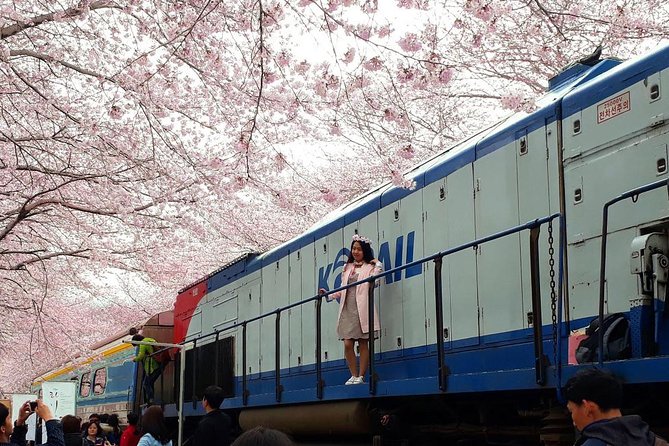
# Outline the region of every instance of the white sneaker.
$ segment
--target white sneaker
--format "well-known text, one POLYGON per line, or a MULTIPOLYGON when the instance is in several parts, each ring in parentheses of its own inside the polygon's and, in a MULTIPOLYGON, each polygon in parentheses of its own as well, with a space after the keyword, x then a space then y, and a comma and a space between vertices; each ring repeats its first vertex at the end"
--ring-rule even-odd
POLYGON ((355 377, 353 378, 353 382, 350 384, 364 384, 364 380, 363 376, 358 376, 360 377, 355 377))
POLYGON ((345 382, 345 385, 349 385, 356 384, 356 379, 357 381, 358 377, 352 376, 345 382))

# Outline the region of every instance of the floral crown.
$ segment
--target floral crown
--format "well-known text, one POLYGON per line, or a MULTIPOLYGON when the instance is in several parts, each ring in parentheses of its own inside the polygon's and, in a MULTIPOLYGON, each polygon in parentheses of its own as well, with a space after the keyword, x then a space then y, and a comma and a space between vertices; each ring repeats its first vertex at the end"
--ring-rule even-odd
POLYGON ((352 241, 355 242, 362 242, 367 244, 371 247, 372 246, 372 242, 369 238, 362 236, 358 234, 354 234, 352 237, 352 241))

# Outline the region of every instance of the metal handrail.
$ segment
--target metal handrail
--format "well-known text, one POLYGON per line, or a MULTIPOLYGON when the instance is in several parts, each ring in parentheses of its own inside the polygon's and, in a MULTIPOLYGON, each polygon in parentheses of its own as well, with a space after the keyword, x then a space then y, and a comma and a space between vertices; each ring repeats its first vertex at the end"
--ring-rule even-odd
POLYGON ((600 328, 598 338, 598 358, 599 366, 602 367, 604 361, 603 342, 604 332, 603 328, 604 310, 605 273, 608 227, 608 210, 610 206, 627 198, 631 198, 634 203, 637 201, 639 195, 665 186, 669 189, 669 178, 665 179, 659 180, 625 192, 605 203, 603 208, 602 227, 602 238, 600 260, 599 295, 598 310, 598 323, 600 328))
MULTIPOLYGON (((314 301, 316 306, 316 352, 317 396, 320 400, 323 396, 322 364, 320 352, 321 344, 321 311, 322 299, 350 288, 366 283, 370 284, 369 300, 370 309, 369 313, 370 335, 372 335, 374 318, 373 311, 373 283, 377 280, 393 273, 432 261, 437 265, 436 270, 442 271, 440 267, 443 258, 452 254, 529 229, 535 229, 561 216, 560 212, 538 218, 493 234, 436 253, 352 283, 346 284, 334 289, 276 309, 200 336, 183 342, 196 342, 211 336, 218 337, 220 333, 226 332, 243 326, 242 353, 243 371, 242 376, 243 404, 247 406, 249 394, 247 383, 247 362, 246 341, 248 324, 274 315, 276 319, 275 360, 275 385, 276 401, 280 402, 283 388, 280 381, 280 358, 279 354, 280 344, 280 313, 314 301)), ((446 389, 445 380, 449 370, 445 364, 443 348, 443 312, 437 315, 437 349, 439 377, 439 386, 442 391, 446 389)), ((377 379, 374 375, 374 340, 371 336, 369 350, 370 394, 375 394, 377 379)), ((437 313, 443 309, 441 303, 441 275, 439 279, 435 278, 435 298, 437 302, 437 313)), ((535 365, 543 367, 540 358, 536 358, 535 365)), ((540 376, 543 372, 537 370, 537 382, 541 381, 540 376)), ((541 343, 541 334, 535 341, 541 343)))
MULTIPOLYGON (((469 248, 476 247, 482 244, 528 229, 534 229, 560 216, 559 212, 552 215, 530 221, 522 225, 515 226, 506 230, 484 237, 432 255, 425 258, 425 260, 440 260, 435 269, 435 275, 437 268, 440 272, 442 258, 469 248)), ((437 338, 436 336, 439 377, 439 385, 442 392, 446 387, 445 381, 448 373, 448 369, 445 364, 443 348, 443 321, 443 313, 440 313, 441 306, 441 281, 440 276, 438 282, 435 277, 435 293, 437 317, 437 338)), ((543 366, 539 358, 535 358, 535 366, 543 366)), ((402 266, 407 268, 421 261, 421 260, 402 266)), ((535 343, 541 343, 541 332, 539 332, 539 339, 535 339, 535 343)), ((537 368, 537 377, 539 382, 539 376, 540 372, 537 368)))

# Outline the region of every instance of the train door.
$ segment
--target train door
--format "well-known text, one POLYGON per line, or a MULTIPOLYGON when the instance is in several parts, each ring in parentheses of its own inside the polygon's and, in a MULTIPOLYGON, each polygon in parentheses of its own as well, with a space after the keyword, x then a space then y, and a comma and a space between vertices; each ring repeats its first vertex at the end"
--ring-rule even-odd
MULTIPOLYGON (((247 320, 260 314, 261 308, 261 281, 259 277, 246 283, 239 292, 239 301, 240 319, 247 320)), ((258 377, 260 370, 260 354, 261 334, 260 321, 255 321, 247 324, 247 332, 246 337, 247 353, 246 372, 249 377, 258 377)), ((242 328, 240 328, 237 345, 238 351, 238 365, 237 376, 241 378, 243 371, 241 368, 243 359, 242 354, 243 348, 242 344, 243 338, 242 328)))
MULTIPOLYGON (((291 309, 283 316, 289 318, 289 336, 283 338, 289 341, 281 347, 288 349, 289 359, 289 366, 293 368, 301 365, 303 356, 302 345, 302 318, 303 306, 299 306, 291 309)), ((302 254, 300 248, 289 253, 289 278, 288 282, 289 290, 288 295, 290 304, 296 303, 307 297, 302 287, 302 254)))
MULTIPOLYGON (((344 245, 348 253, 348 245, 344 244, 342 229, 338 229, 315 241, 316 277, 317 288, 325 288, 331 290, 341 285, 341 274, 346 257, 344 250, 344 245)), ((343 348, 336 334, 336 328, 339 306, 337 300, 328 301, 324 300, 322 305, 321 346, 322 361, 326 362, 336 359, 343 358, 343 348)))
MULTIPOLYGON (((311 370, 315 362, 316 336, 316 320, 315 303, 308 303, 301 306, 301 334, 302 356, 297 361, 302 365, 308 365, 311 370)), ((314 252, 315 246, 313 242, 299 249, 300 254, 301 276, 302 299, 316 295, 318 287, 316 280, 316 264, 314 252)))
MULTIPOLYGON (((423 239, 425 255, 429 255, 444 250, 448 248, 448 215, 450 211, 447 199, 448 195, 447 180, 445 178, 427 185, 423 189, 424 231, 423 239)), ((424 275, 426 302, 426 318, 427 340, 428 345, 436 344, 436 318, 434 262, 426 262, 424 270, 424 275)), ((444 332, 441 337, 447 350, 451 345, 451 298, 449 290, 448 270, 447 263, 449 258, 445 258, 441 271, 442 291, 443 322, 444 332), (446 332, 450 336, 443 336, 446 332)))
MULTIPOLYGON (((262 291, 261 314, 267 313, 289 304, 289 256, 287 255, 270 262, 266 262, 263 267, 262 276, 262 291)), ((274 371, 276 366, 276 316, 268 316, 261 319, 260 323, 261 329, 261 349, 262 371, 274 371)), ((288 311, 283 311, 280 318, 280 370, 285 370, 289 365, 289 346, 283 340, 290 339, 290 324, 288 311)))
MULTIPOLYGON (((450 321, 444 311, 444 338, 451 340, 452 348, 479 344, 480 327, 479 322, 479 299, 477 281, 477 251, 466 249, 445 258, 444 272, 447 276, 444 282, 444 295, 450 295, 451 309, 450 321)), ((472 199, 473 181, 473 166, 469 164, 448 175, 446 182, 446 203, 448 210, 444 224, 446 228, 446 243, 448 247, 454 247, 471 241, 476 238, 474 204, 472 199)))
MULTIPOLYGON (((487 243, 477 248, 478 258, 477 264, 480 326, 481 336, 495 336, 489 341, 499 341, 509 337, 513 331, 523 327, 523 308, 520 254, 520 234, 513 234, 487 243)), ((519 224, 518 183, 517 176, 515 144, 511 143, 481 157, 474 162, 474 178, 476 221, 476 238, 486 237, 519 224)), ((477 153, 487 149, 484 142, 481 148, 477 147, 477 153)))
MULTIPOLYGON (((402 316, 404 330, 403 337, 394 339, 397 348, 415 348, 419 347, 423 349, 427 342, 426 333, 425 274, 424 264, 419 264, 406 269, 401 272, 402 297, 404 304, 402 316)), ((400 217, 401 235, 396 241, 396 253, 394 266, 405 264, 424 257, 423 234, 423 205, 422 195, 424 189, 420 189, 400 200, 400 217)))
MULTIPOLYGON (((402 282, 402 272, 388 274, 381 282, 383 289, 382 299, 379 303, 379 314, 381 321, 380 352, 387 357, 401 354, 397 342, 403 338, 404 332, 404 304, 402 282)), ((376 258, 383 262, 384 269, 388 270, 402 263, 403 239, 400 213, 402 204, 400 200, 386 205, 378 211, 379 241, 380 245, 376 258)))
MULTIPOLYGON (((554 116, 545 119, 545 125, 531 131, 526 128, 516 132, 515 137, 516 162, 518 175, 518 202, 519 222, 523 223, 549 215, 553 212, 559 212, 557 168, 557 131, 554 116), (555 172, 549 177, 550 171, 555 172)), ((549 256, 549 236, 548 225, 541 227, 539 246, 539 259, 542 305, 542 324, 550 324, 552 319, 549 256)), ((522 231, 520 235, 521 252, 520 259, 522 270, 522 316, 524 329, 532 327, 535 316, 532 311, 532 304, 529 249, 529 231, 522 231)), ((555 281, 557 282, 557 265, 559 253, 559 220, 554 220, 553 225, 553 241, 555 268, 555 281)))

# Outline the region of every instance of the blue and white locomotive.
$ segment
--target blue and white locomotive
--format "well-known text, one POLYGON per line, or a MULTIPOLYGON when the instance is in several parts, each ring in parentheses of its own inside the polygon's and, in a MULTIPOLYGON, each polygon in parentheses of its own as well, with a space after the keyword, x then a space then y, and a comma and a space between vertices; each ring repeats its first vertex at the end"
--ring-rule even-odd
MULTIPOLYGON (((595 346, 595 360, 621 376, 639 400, 667 389, 669 362, 669 324, 664 310, 669 250, 669 204, 666 187, 669 102, 663 90, 669 78, 669 47, 630 61, 602 60, 589 65, 575 64, 551 80, 549 89, 532 113, 518 113, 420 165, 407 174, 417 185, 411 190, 385 185, 352 201, 306 232, 266 253, 241 257, 179 293, 175 306, 175 341, 193 343, 187 356, 193 401, 205 385, 217 382, 229 391, 223 407, 238 414, 242 428, 262 423, 300 434, 369 432, 376 413, 404 413, 405 423, 457 438, 517 434, 532 441, 559 442, 559 436, 542 420, 558 402, 556 389, 581 365, 573 364, 575 341, 593 318, 621 312, 629 329, 623 332, 625 348, 609 353, 607 342, 595 346), (335 330, 337 305, 315 295, 318 288, 338 289, 352 234, 371 237, 386 271, 374 296, 381 320, 381 334, 374 344, 373 370, 367 386, 343 386, 348 374, 335 330), (607 202, 606 246, 603 251, 602 214, 607 202)), ((560 409, 558 432, 570 434, 570 423, 560 409)), ((200 409, 187 407, 192 416, 200 409)))

